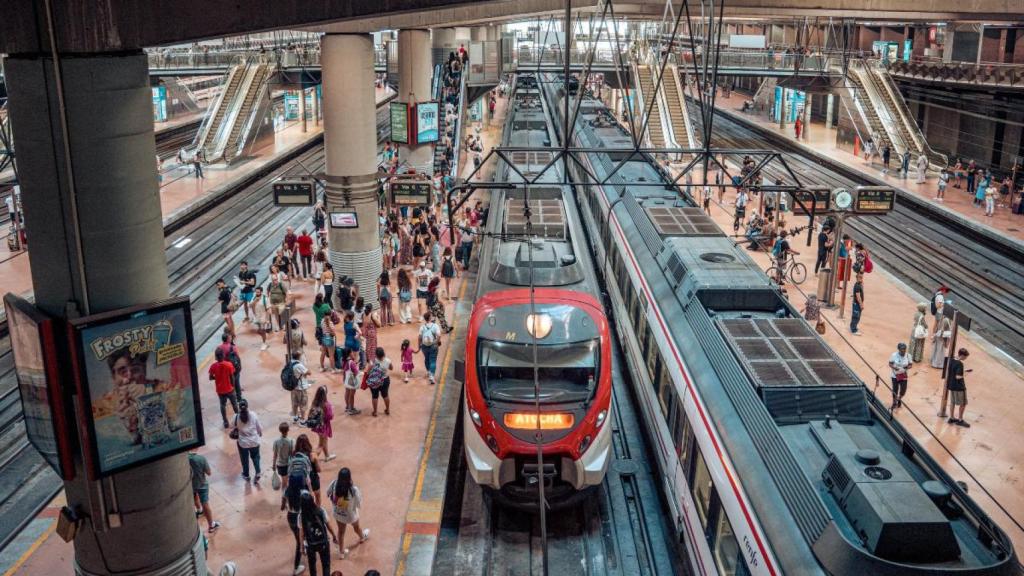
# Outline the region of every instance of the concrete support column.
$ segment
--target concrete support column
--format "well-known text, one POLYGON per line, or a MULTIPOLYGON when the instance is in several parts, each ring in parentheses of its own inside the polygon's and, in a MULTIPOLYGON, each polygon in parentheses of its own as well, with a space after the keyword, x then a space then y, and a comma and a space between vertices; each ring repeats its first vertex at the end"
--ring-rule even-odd
POLYGON ((454 30, 456 44, 469 42, 472 38, 471 28, 467 27, 456 27, 454 30))
POLYGON ((811 119, 812 96, 809 92, 805 94, 805 104, 803 112, 803 129, 802 136, 804 140, 809 140, 809 130, 811 119))
MULTIPOLYGON (((14 55, 6 59, 5 68, 13 127, 17 142, 20 181, 26 226, 35 231, 29 255, 36 305, 52 316, 97 313, 163 299, 169 294, 159 191, 157 182, 150 84, 146 55, 139 53, 108 55, 77 55, 60 59, 66 134, 52 58, 14 55)), ((190 471, 185 454, 179 454, 118 474, 101 482, 87 481, 80 454, 76 456, 76 480, 64 483, 68 506, 85 518, 74 539, 75 574, 206 575, 205 556, 192 506, 190 471), (111 528, 107 515, 115 501, 119 512, 111 528)))
POLYGON ((320 122, 320 93, 319 86, 314 86, 312 89, 312 113, 314 124, 314 126, 319 126, 320 122))
POLYGON ((944 25, 945 31, 942 47, 942 60, 944 63, 948 63, 952 61, 953 49, 953 44, 955 32, 955 24, 950 22, 944 25))
MULTIPOLYGON (((398 100, 412 103, 430 100, 432 96, 431 92, 432 76, 431 40, 429 30, 399 30, 399 85, 398 100)), ((433 173, 433 144, 416 145, 412 143, 401 145, 400 157, 418 172, 433 173)))
POLYGON ((471 41, 485 41, 487 32, 486 31, 486 27, 482 26, 472 28, 471 33, 471 41))
POLYGON ((446 62, 450 52, 455 52, 458 46, 455 40, 455 30, 452 28, 439 28, 431 30, 432 42, 432 46, 433 64, 440 64, 446 62))
POLYGON ((377 306, 376 281, 382 270, 382 256, 378 230, 378 205, 376 111, 375 99, 372 36, 368 34, 326 34, 322 40, 323 121, 325 144, 326 209, 328 213, 355 212, 359 223, 356 228, 334 228, 329 226, 330 258, 336 278, 349 275, 358 284, 366 302, 377 306))
POLYGON ((299 113, 301 124, 301 130, 304 134, 308 131, 306 102, 307 91, 303 88, 300 88, 299 93, 299 113))
POLYGON ((501 29, 500 25, 491 24, 486 27, 486 41, 496 41, 500 40, 501 36, 501 29))

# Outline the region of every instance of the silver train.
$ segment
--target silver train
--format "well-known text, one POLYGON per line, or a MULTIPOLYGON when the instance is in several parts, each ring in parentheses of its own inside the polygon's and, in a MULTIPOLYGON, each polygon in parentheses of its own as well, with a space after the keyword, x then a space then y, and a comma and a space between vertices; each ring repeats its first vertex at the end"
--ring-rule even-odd
MULTIPOLYGON (((663 487, 692 571, 695 575, 724 574, 974 575, 1021 574, 1010 539, 927 453, 817 335, 749 257, 687 198, 670 187, 639 187, 629 183, 669 182, 658 166, 647 158, 636 158, 616 172, 615 185, 595 186, 582 168, 571 164, 581 214, 612 304, 612 318, 627 357, 644 422, 658 460, 663 487)), ((625 130, 608 122, 602 102, 584 97, 571 145, 583 148, 628 148, 632 142, 625 130)), ((604 179, 623 156, 615 152, 589 155, 584 163, 590 174, 604 179)), ((556 127, 562 128, 562 86, 553 77, 542 83, 556 127)))

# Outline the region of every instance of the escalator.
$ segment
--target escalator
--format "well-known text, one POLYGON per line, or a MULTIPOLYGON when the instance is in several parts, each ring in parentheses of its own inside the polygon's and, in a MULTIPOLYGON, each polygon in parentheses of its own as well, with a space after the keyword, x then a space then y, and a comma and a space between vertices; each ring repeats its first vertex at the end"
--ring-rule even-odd
POLYGON ((849 85, 848 87, 853 97, 856 109, 860 111, 862 119, 871 131, 871 136, 875 146, 880 151, 887 145, 892 148, 892 142, 889 137, 886 129, 863 85, 856 75, 850 74, 848 77, 849 85))
POLYGON ((197 151, 201 149, 205 151, 216 137, 220 130, 222 122, 236 95, 246 73, 247 65, 236 65, 230 69, 224 87, 213 106, 209 107, 204 122, 197 134, 193 148, 197 151))
POLYGON ((653 107, 650 103, 656 98, 655 91, 655 80, 651 65, 637 64, 635 67, 640 89, 640 98, 639 103, 641 107, 638 117, 642 119, 649 109, 646 136, 652 148, 667 148, 667 141, 665 135, 660 107, 655 99, 653 107))
POLYGON ((246 146, 254 140, 263 119, 266 115, 271 100, 267 83, 273 71, 273 64, 258 64, 255 68, 248 90, 244 94, 223 151, 223 159, 229 163, 242 155, 246 146))
POLYGON ((668 117, 673 139, 680 148, 695 148, 700 145, 696 140, 686 107, 686 102, 683 91, 683 79, 680 75, 676 65, 670 63, 666 68, 666 77, 663 81, 663 88, 662 92, 665 108, 668 112, 668 117))
POLYGON ((892 112, 892 116, 896 119, 901 134, 915 154, 925 154, 934 170, 939 170, 948 165, 948 158, 944 155, 938 153, 931 149, 919 127, 912 117, 910 111, 902 97, 898 88, 886 69, 871 64, 868 68, 868 74, 877 92, 892 112))

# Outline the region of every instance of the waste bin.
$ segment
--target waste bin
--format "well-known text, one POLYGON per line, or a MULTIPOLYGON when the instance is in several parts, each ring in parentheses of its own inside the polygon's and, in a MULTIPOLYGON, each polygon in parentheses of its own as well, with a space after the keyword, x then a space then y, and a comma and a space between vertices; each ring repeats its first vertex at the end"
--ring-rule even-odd
POLYGON ((831 277, 831 268, 820 268, 818 276, 818 282, 816 294, 819 302, 823 305, 827 304, 829 302, 828 295, 829 297, 828 290, 829 280, 831 277))

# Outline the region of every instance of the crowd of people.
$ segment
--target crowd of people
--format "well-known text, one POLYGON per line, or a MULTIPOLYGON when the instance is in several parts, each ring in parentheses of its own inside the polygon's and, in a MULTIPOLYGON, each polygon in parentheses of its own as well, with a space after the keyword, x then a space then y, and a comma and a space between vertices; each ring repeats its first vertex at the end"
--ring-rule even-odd
MULTIPOLYGON (((419 381, 434 385, 439 351, 447 334, 453 330, 446 305, 456 299, 454 282, 469 268, 486 211, 482 202, 467 202, 448 227, 447 194, 454 182, 446 169, 435 172, 430 203, 419 206, 380 206, 378 228, 384 268, 372 286, 361 286, 353 277, 336 273, 329 258, 329 241, 324 204, 315 206, 309 228, 286 228, 266 272, 243 260, 235 277, 217 280, 217 297, 224 330, 207 375, 219 400, 222 426, 237 446, 243 482, 256 486, 270 477, 273 489, 281 491, 280 506, 294 539, 293 574, 331 574, 331 557, 345 559, 350 552, 344 540, 350 525, 358 545, 369 539, 370 529, 359 524, 363 495, 354 479, 358 471, 342 465, 324 492, 325 464, 347 455, 331 449, 338 417, 391 417, 392 379, 401 376, 404 383, 419 381), (288 398, 288 419, 278 423, 269 465, 261 458, 266 412, 245 396, 241 377, 242 359, 235 341, 240 334, 258 334, 262 351, 276 338, 287 343, 287 361, 281 363, 281 385, 288 398), (299 294, 310 295, 313 325, 304 325, 296 309, 299 294), (387 350, 379 338, 389 331, 406 331, 415 326, 412 338, 387 338, 401 345, 387 350), (339 391, 345 407, 333 405, 333 391, 339 391), (366 295, 375 292, 377 305, 366 295)), ((210 535, 220 528, 209 502, 209 477, 216 472, 202 455, 193 452, 190 457, 197 515, 204 518, 210 535)), ((446 84, 458 86, 458 79, 451 76, 465 60, 458 58, 449 62, 446 84)), ((385 163, 399 165, 397 145, 385 149, 385 163)), ((476 135, 468 144, 482 149, 482 140, 476 135)))

